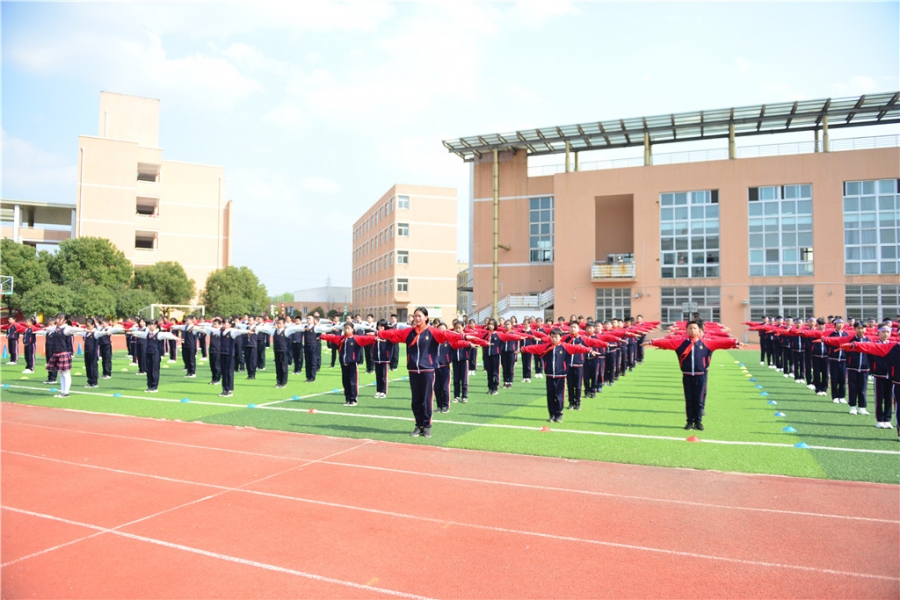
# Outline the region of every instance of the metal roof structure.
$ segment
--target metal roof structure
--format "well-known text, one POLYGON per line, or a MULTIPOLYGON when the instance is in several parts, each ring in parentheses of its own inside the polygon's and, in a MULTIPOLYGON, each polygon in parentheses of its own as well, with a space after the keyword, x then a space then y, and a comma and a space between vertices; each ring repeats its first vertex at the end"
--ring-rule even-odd
POLYGON ((443 141, 445 147, 468 162, 494 150, 525 150, 530 155, 564 153, 568 149, 572 152, 643 146, 647 135, 651 145, 722 138, 728 138, 733 127, 734 137, 819 130, 900 123, 900 91, 845 98, 809 100, 621 119, 522 130, 510 133, 478 135, 443 141))

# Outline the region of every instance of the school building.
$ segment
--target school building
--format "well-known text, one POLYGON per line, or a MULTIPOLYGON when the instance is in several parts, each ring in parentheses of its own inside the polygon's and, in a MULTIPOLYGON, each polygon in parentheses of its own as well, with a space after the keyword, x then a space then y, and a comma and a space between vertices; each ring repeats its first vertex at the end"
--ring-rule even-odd
POLYGON ((813 316, 896 317, 900 312, 900 137, 896 134, 830 140, 830 131, 871 126, 900 124, 899 92, 854 97, 791 102, 592 122, 444 140, 445 147, 471 165, 471 261, 474 315, 480 320, 492 314, 581 315, 605 319, 642 314, 645 319, 671 323, 695 312, 742 332, 741 322, 766 315, 813 316), (796 138, 803 131, 806 141, 738 147, 737 140, 760 135, 796 138), (664 154, 654 152, 661 144, 706 143, 706 149, 664 154), (613 159, 611 151, 629 148, 644 155, 613 159), (547 155, 559 155, 558 164, 547 164, 547 155))
POLYGON ((457 297, 457 191, 453 188, 395 184, 353 224, 352 285, 353 313, 372 314, 377 318, 386 318, 392 313, 404 322, 418 306, 427 307, 430 317, 451 320, 456 317, 457 297))
POLYGON ((210 272, 231 265, 232 204, 225 196, 225 168, 163 159, 163 150, 159 146, 160 100, 105 92, 101 92, 98 136, 79 135, 75 237, 106 237, 138 268, 162 261, 178 261, 195 284, 198 296, 210 272))

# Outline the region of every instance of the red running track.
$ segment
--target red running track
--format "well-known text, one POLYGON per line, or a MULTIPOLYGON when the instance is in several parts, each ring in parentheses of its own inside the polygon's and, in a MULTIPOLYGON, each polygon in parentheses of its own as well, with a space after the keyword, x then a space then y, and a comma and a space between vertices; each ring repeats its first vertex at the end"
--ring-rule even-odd
POLYGON ((897 486, 669 469, 444 449, 421 443, 388 443, 2 404, 2 596, 87 598, 406 597, 526 598, 655 597, 899 598, 900 594, 900 506, 897 486))

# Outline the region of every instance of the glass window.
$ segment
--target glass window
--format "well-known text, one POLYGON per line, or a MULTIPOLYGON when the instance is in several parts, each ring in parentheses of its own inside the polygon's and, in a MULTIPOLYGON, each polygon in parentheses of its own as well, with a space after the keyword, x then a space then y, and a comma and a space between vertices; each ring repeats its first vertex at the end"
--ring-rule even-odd
POLYGON ((409 264, 409 251, 397 251, 397 264, 409 264))
POLYGON ((665 193, 660 195, 661 264, 661 277, 666 278, 687 277, 718 277, 718 253, 694 252, 689 254, 688 250, 698 251, 718 248, 719 214, 718 205, 714 203, 718 195, 709 189, 696 191, 665 193), (710 256, 715 256, 715 264, 710 266, 710 256), (669 253, 673 249, 680 252, 669 253), (702 264, 709 268, 696 266, 702 264), (674 269, 669 265, 675 265, 674 269))
POLYGON ((409 237, 409 223, 397 223, 397 235, 401 237, 409 237))
MULTIPOLYGON (((709 321, 720 321, 721 316, 720 287, 665 287, 660 289, 661 313, 661 318, 664 328, 669 326, 676 321, 687 320, 693 317, 689 309, 693 306, 685 306, 697 303, 697 311, 702 319, 709 321)), ((715 270, 715 274, 705 274, 706 277, 718 277, 718 267, 710 267, 715 270)))
POLYGON ((600 321, 605 321, 615 319, 625 319, 631 317, 631 290, 627 288, 601 288, 596 290, 596 318, 600 321))
POLYGON ((397 208, 408 209, 409 207, 409 196, 401 195, 397 197, 397 208))
POLYGON ((900 285, 846 285, 845 290, 845 304, 848 317, 859 319, 873 318, 879 321, 885 318, 895 318, 900 312, 900 285))
POLYGON ((805 276, 813 274, 812 253, 801 253, 801 247, 812 246, 812 186, 807 184, 791 184, 791 185, 750 188, 748 205, 749 227, 749 271, 751 277, 768 276, 805 276))
POLYGON ((398 278, 397 281, 397 292, 408 292, 408 279, 402 278, 404 279, 398 278))
POLYGON ((530 198, 529 207, 529 221, 530 239, 529 243, 530 253, 530 262, 553 262, 553 197, 530 198))
POLYGON ((898 185, 896 178, 874 181, 859 181, 845 182, 843 204, 845 259, 845 274, 897 274, 900 270, 896 248, 896 240, 900 238, 900 229, 894 208, 898 185))
MULTIPOLYGON (((750 286, 750 320, 759 321, 765 316, 773 317, 777 315, 789 316, 795 319, 815 316, 813 304, 813 286, 750 286)), ((798 267, 795 263, 789 266, 798 267)))

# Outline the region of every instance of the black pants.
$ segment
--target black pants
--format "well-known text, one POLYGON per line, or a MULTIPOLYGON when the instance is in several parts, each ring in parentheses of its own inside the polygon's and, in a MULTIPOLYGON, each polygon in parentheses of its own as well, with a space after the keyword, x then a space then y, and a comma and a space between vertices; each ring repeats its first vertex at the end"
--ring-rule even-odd
POLYGON ((832 399, 842 398, 846 399, 847 362, 835 359, 829 359, 829 367, 831 379, 832 399))
POLYGON ((804 369, 805 363, 802 351, 792 350, 792 354, 793 370, 794 378, 798 380, 805 378, 805 373, 804 369))
POLYGON ((376 386, 376 390, 378 393, 387 394, 388 386, 388 376, 389 362, 375 362, 376 386))
MULTIPOLYGON (((26 364, 26 369, 34 371, 34 366, 35 346, 27 343, 24 347, 24 352, 26 364)), ((104 364, 104 370, 105 368, 105 362, 104 364)))
POLYGON ((234 346, 233 359, 233 363, 235 366, 235 371, 245 371, 245 362, 243 350, 247 346, 242 344, 239 345, 236 339, 234 346))
POLYGON ((196 371, 196 348, 191 345, 182 345, 182 356, 186 371, 187 371, 187 375, 195 375, 196 371))
POLYGON ((257 369, 264 370, 266 366, 266 347, 265 343, 257 343, 257 369))
POLYGON ((893 385, 889 377, 876 377, 874 378, 875 396, 875 408, 876 422, 890 422, 893 412, 893 385))
POLYGON ((598 360, 595 358, 586 358, 583 367, 583 385, 585 390, 591 392, 596 391, 597 387, 598 360))
POLYGON ((304 361, 304 356, 302 344, 292 343, 291 347, 293 358, 293 373, 298 376, 303 371, 304 361))
POLYGON ((348 364, 341 364, 342 382, 346 402, 358 402, 358 365, 355 361, 348 364))
POLYGON ((523 379, 532 379, 532 363, 533 355, 523 352, 522 357, 522 373, 523 379))
POLYGON ((550 417, 558 417, 562 416, 565 398, 566 378, 563 376, 554 376, 546 375, 546 382, 547 398, 548 412, 550 417))
POLYGON ((177 340, 167 340, 169 352, 169 359, 172 361, 176 361, 177 351, 177 340))
POLYGON ((99 377, 98 366, 99 357, 98 354, 92 354, 85 353, 84 357, 86 376, 88 385, 97 385, 99 377))
POLYGON ((686 408, 686 419, 688 423, 698 424, 702 423, 702 412, 705 402, 706 374, 700 375, 695 375, 683 374, 683 384, 686 408))
POLYGON ((583 377, 583 366, 570 365, 566 377, 569 399, 570 404, 574 406, 580 406, 581 400, 583 377))
POLYGON ((453 391, 454 398, 467 398, 468 394, 468 384, 469 364, 467 360, 465 361, 452 361, 453 391))
POLYGON ((211 383, 215 384, 219 383, 221 379, 220 358, 221 355, 217 353, 209 353, 208 357, 209 361, 209 365, 211 373, 211 383))
POLYGON ((514 352, 503 351, 501 354, 501 361, 503 376, 503 380, 504 384, 512 384, 514 380, 514 372, 516 360, 516 356, 514 352))
POLYGON ((828 365, 829 361, 827 356, 813 356, 812 361, 813 383, 816 392, 826 392, 828 388, 828 365))
POLYGON ((135 362, 137 362, 138 366, 139 373, 145 373, 144 358, 145 351, 145 347, 142 347, 140 343, 135 344, 135 362))
POLYGON ((363 349, 364 353, 366 373, 372 373, 374 370, 372 355, 372 346, 365 346, 363 349))
POLYGON ((12 340, 8 340, 9 362, 17 362, 18 356, 18 342, 17 338, 12 340))
POLYGON ((208 358, 206 335, 201 335, 198 339, 201 355, 204 359, 208 358))
POLYGON ((395 344, 392 349, 390 363, 390 369, 395 370, 398 368, 399 362, 400 349, 398 344, 395 344))
POLYGON ((255 379, 258 361, 257 358, 257 346, 254 344, 247 344, 244 348, 244 364, 246 365, 247 377, 250 379, 255 379))
POLYGON ((793 353, 789 347, 781 346, 782 360, 782 370, 784 374, 792 374, 793 370, 792 357, 793 353))
POLYGON ((803 353, 804 372, 807 385, 814 385, 814 376, 812 366, 812 354, 811 349, 806 349, 803 353))
POLYGON ((234 388, 234 356, 231 352, 224 354, 219 354, 219 368, 221 377, 222 393, 233 392, 234 388))
POLYGON ((847 373, 849 394, 848 398, 848 402, 851 407, 867 408, 867 389, 869 372, 860 370, 848 369, 847 373))
POLYGON ((409 378, 411 393, 411 407, 417 427, 430 427, 431 423, 433 406, 434 371, 429 371, 419 372, 409 371, 409 378))
MULTIPOLYGON (((159 354, 144 354, 143 360, 145 373, 147 378, 147 386, 149 390, 154 390, 158 388, 159 380, 160 362, 161 358, 159 354)), ((151 342, 155 344, 157 342, 153 341, 151 342)))
POLYGON ((469 349, 469 370, 473 372, 476 371, 477 361, 477 357, 478 349, 474 347, 469 349))
POLYGON ((440 408, 449 406, 450 380, 450 365, 440 365, 435 371, 434 384, 434 393, 436 404, 440 408))
POLYGON ((487 375, 488 389, 489 392, 497 391, 499 388, 499 378, 500 358, 499 354, 493 355, 483 353, 484 369, 487 375))
POLYGON ((315 381, 316 375, 316 365, 315 348, 312 346, 304 346, 305 364, 306 379, 309 381, 315 381))
POLYGON ((288 381, 289 355, 287 351, 281 350, 282 351, 276 350, 274 358, 276 370, 276 381, 277 385, 286 385, 288 381))

